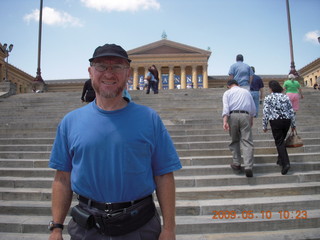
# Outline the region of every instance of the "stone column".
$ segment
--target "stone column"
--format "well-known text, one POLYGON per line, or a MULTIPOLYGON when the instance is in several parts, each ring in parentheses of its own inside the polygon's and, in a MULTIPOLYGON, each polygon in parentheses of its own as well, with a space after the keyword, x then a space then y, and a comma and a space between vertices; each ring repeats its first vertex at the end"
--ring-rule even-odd
POLYGON ((192 76, 193 88, 198 88, 197 75, 197 67, 196 65, 192 65, 192 76))
POLYGON ((172 66, 169 66, 169 89, 174 89, 174 66, 170 65, 172 66))
POLYGON ((181 89, 186 89, 186 72, 185 70, 186 66, 182 65, 181 66, 181 89))
POLYGON ((138 80, 138 67, 134 67, 133 70, 133 90, 136 90, 138 85, 139 85, 138 80))
POLYGON ((147 78, 148 68, 150 67, 146 66, 144 68, 144 78, 147 78))
POLYGON ((162 89, 162 84, 161 73, 162 75, 161 70, 161 66, 156 66, 158 71, 159 82, 158 86, 159 90, 162 89))
POLYGON ((203 88, 208 88, 208 78, 207 67, 208 65, 206 64, 202 66, 203 70, 203 88))

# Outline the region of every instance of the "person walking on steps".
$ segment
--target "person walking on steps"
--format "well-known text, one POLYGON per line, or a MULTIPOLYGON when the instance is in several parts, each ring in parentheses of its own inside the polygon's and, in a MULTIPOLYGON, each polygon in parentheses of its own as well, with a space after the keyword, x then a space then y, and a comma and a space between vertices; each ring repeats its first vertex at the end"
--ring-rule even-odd
POLYGON ((233 161, 231 165, 230 165, 233 170, 240 171, 241 169, 241 147, 243 151, 243 159, 246 177, 253 177, 254 151, 254 146, 253 142, 252 133, 253 118, 256 113, 255 105, 252 97, 249 91, 245 89, 239 87, 237 80, 229 80, 227 83, 228 90, 223 94, 223 110, 222 114, 223 120, 223 130, 228 131, 231 137, 231 143, 229 144, 229 148, 232 153, 233 161))
POLYGON ((277 150, 278 156, 277 164, 282 167, 281 172, 282 176, 286 174, 290 168, 290 162, 285 143, 286 136, 290 126, 294 132, 295 128, 295 116, 293 108, 289 97, 282 93, 283 89, 278 81, 272 80, 269 83, 269 88, 271 93, 265 97, 264 101, 263 114, 263 131, 267 132, 268 121, 270 123, 271 129, 277 150))

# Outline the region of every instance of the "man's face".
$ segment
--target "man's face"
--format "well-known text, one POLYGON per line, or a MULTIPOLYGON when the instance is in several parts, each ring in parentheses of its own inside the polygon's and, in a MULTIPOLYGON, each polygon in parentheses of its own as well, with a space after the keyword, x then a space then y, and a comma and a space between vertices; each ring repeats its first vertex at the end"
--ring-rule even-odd
POLYGON ((125 89, 127 81, 130 76, 130 69, 128 61, 124 59, 117 57, 104 57, 95 59, 94 59, 91 65, 88 70, 91 78, 93 87, 97 95, 104 98, 114 98, 120 95, 122 95, 122 91, 125 89))

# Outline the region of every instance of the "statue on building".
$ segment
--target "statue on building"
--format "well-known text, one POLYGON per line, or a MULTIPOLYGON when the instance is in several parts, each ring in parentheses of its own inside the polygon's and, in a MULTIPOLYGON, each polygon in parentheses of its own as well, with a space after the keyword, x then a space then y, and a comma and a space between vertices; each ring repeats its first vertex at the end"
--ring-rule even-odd
POLYGON ((167 35, 165 31, 163 31, 162 36, 161 35, 162 39, 167 39, 167 35))

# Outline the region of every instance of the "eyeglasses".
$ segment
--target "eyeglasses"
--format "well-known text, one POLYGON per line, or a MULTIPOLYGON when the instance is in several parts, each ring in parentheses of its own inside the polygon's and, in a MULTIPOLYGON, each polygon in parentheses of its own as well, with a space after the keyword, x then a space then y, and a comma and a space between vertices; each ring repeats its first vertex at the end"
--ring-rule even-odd
POLYGON ((108 69, 109 69, 113 72, 118 73, 124 70, 124 69, 128 69, 130 67, 125 65, 119 64, 109 64, 107 65, 99 63, 91 63, 91 67, 92 66, 99 72, 103 72, 107 70, 108 69))

